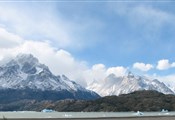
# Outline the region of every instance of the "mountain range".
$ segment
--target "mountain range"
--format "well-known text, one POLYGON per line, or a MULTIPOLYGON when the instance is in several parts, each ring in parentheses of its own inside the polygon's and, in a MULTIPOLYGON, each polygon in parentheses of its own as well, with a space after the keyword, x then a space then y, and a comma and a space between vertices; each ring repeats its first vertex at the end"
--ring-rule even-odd
POLYGON ((10 100, 27 99, 36 99, 40 100, 49 99, 53 100, 66 99, 95 99, 100 97, 98 94, 92 91, 86 89, 80 85, 73 81, 72 81, 64 75, 59 75, 57 76, 52 73, 46 65, 40 63, 37 58, 30 54, 20 54, 13 58, 11 59, 4 64, 0 66, 0 95, 1 101, 4 99, 10 100))
POLYGON ((30 54, 20 54, 15 57, 11 59, 0 65, 0 102, 7 102, 24 99, 48 100, 52 100, 75 99, 81 99, 85 100, 96 99, 102 96, 109 96, 114 95, 127 94, 135 91, 146 90, 155 90, 165 94, 175 94, 175 93, 171 88, 167 86, 162 82, 156 79, 153 80, 143 76, 135 75, 130 72, 124 76, 118 77, 114 74, 109 74, 106 78, 102 80, 94 81, 85 88, 79 84, 74 81, 70 80, 69 78, 64 75, 54 75, 49 69, 46 65, 40 63, 37 58, 30 54))
POLYGON ((152 80, 147 78, 147 77, 135 75, 133 73, 129 72, 128 73, 128 74, 124 76, 120 77, 118 77, 114 74, 111 74, 107 76, 104 80, 98 81, 94 81, 86 88, 92 90, 98 93, 99 95, 104 96, 114 95, 127 94, 135 91, 144 90, 155 90, 165 94, 175 94, 175 92, 168 87, 162 82, 158 81, 160 80, 154 79, 152 80))

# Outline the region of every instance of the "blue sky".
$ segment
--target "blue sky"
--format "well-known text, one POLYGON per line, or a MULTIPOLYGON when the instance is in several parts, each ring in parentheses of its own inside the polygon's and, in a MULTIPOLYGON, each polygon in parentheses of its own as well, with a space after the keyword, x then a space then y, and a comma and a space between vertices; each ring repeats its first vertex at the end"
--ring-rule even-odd
MULTIPOLYGON (((73 2, 69 1, 66 2, 62 1, 57 2, 53 1, 31 2, 20 1, 10 2, 0 2, 0 48, 1 54, 0 59, 11 54, 15 55, 20 52, 31 53, 38 57, 42 62, 47 64, 55 73, 59 74, 61 73, 66 74, 74 79, 82 79, 91 73, 92 80, 94 76, 101 76, 96 74, 101 72, 105 74, 104 76, 109 73, 113 72, 120 75, 121 71, 124 72, 128 69, 139 74, 144 74, 160 78, 160 76, 166 77, 170 77, 174 76, 175 69, 175 51, 174 47, 175 43, 175 2, 171 1, 131 1, 133 2, 125 1, 126 2, 120 1, 89 1, 83 2, 82 0, 73 2), (55 68, 47 58, 50 54, 54 54, 50 59, 56 63, 60 61, 60 64, 55 68), (39 50, 42 51, 43 48, 46 52, 42 54, 39 50), (85 76, 80 76, 77 74, 82 74, 81 71, 83 71, 83 75, 86 74, 85 76), (64 63, 64 59, 72 62, 64 63), (77 73, 71 71, 77 69, 77 73), (30 46, 37 46, 32 49, 30 46), (48 47, 48 51, 44 49, 48 47), (63 59, 63 61, 57 59, 63 59), (94 70, 98 70, 95 73, 94 70)), ((102 79, 98 77, 94 79, 102 79)))

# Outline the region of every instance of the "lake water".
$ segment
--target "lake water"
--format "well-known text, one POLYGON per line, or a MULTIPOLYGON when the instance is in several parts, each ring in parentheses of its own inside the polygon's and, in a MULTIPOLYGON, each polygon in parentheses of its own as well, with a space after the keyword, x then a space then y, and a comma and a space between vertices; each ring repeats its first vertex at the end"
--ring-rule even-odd
POLYGON ((0 118, 3 118, 3 116, 6 118, 90 118, 107 117, 127 117, 144 116, 175 116, 175 112, 143 112, 143 115, 138 115, 138 113, 136 112, 54 112, 48 113, 40 112, 26 111, 22 111, 20 112, 0 112, 0 118))

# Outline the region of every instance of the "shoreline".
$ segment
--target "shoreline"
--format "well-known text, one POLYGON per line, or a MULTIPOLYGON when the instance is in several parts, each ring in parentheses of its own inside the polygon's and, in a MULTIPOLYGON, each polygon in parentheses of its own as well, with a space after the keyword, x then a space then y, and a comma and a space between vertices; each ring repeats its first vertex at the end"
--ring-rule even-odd
POLYGON ((68 118, 70 117, 64 118, 10 118, 6 117, 4 118, 0 118, 0 120, 175 120, 175 116, 171 116, 172 115, 168 116, 139 116, 123 117, 99 117, 83 118, 68 118))

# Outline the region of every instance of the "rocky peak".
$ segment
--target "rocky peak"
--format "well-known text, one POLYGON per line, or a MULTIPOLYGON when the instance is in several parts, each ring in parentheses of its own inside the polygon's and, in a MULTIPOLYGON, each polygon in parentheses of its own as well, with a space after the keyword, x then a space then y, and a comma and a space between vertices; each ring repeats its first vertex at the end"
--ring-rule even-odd
POLYGON ((135 77, 133 73, 130 71, 129 70, 127 77, 130 78, 134 78, 135 77))
POLYGON ((61 78, 65 80, 69 80, 67 76, 63 75, 61 75, 61 78))
POLYGON ((3 68, 8 69, 15 71, 20 71, 26 74, 35 74, 41 72, 45 74, 51 74, 51 73, 48 67, 43 64, 39 63, 39 60, 31 54, 20 54, 18 55, 14 58, 12 59, 8 62, 2 66, 3 68))
POLYGON ((116 75, 112 73, 113 74, 110 74, 106 77, 110 79, 116 78, 116 75))
POLYGON ((36 58, 31 54, 19 54, 19 56, 18 54, 14 60, 21 64, 22 65, 28 64, 33 65, 35 65, 39 63, 38 59, 36 58))

